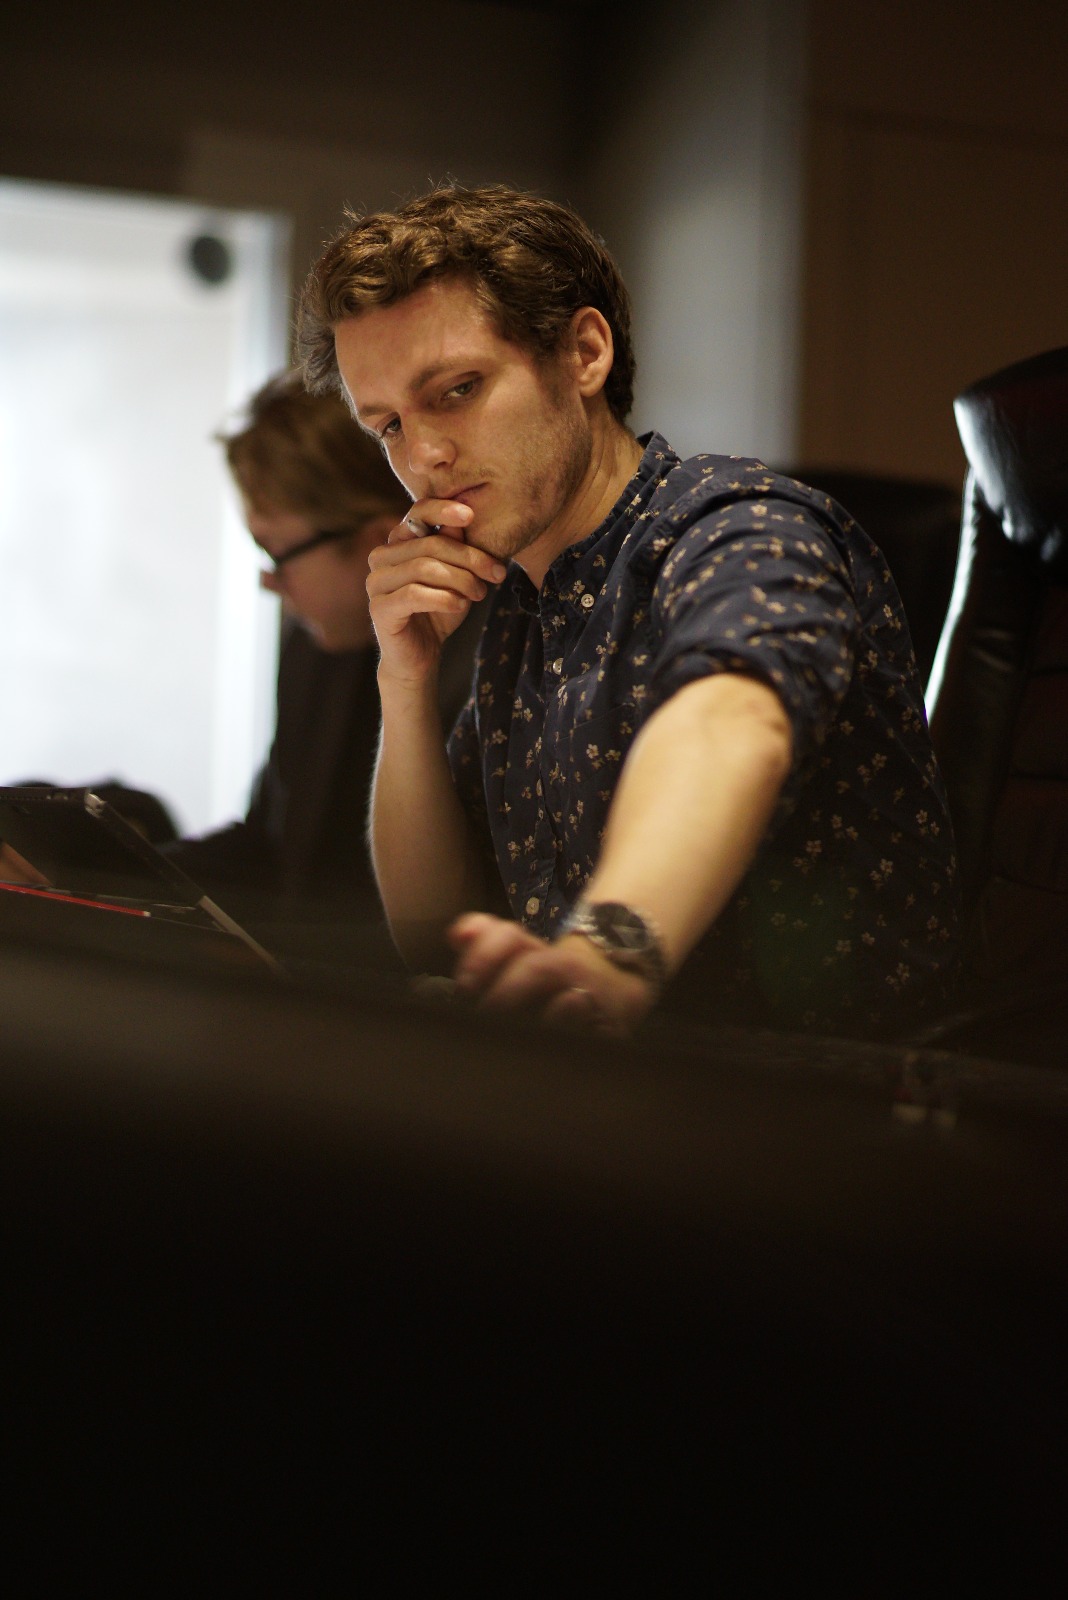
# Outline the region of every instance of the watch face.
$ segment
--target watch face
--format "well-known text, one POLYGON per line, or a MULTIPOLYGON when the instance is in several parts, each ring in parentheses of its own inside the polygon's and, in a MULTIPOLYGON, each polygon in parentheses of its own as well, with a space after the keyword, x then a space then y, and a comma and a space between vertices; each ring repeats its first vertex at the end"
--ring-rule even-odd
POLYGON ((651 943, 650 931, 642 918, 623 904, 603 901, 590 908, 598 934, 619 950, 640 952, 649 948, 651 943))
POLYGON ((603 951, 615 965, 642 976, 658 993, 665 980, 665 967, 663 954, 655 928, 638 913, 620 902, 604 902, 590 903, 580 899, 562 926, 561 933, 576 932, 588 938, 603 951))

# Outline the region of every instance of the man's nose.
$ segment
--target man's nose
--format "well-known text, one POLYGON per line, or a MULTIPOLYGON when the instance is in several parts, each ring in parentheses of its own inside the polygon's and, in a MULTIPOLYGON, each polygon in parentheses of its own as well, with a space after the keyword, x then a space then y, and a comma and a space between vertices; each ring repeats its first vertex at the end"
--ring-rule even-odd
POLYGON ((407 440, 410 471, 419 476, 428 476, 450 466, 455 458, 455 450, 447 434, 434 424, 426 422, 417 422, 407 427, 407 440))

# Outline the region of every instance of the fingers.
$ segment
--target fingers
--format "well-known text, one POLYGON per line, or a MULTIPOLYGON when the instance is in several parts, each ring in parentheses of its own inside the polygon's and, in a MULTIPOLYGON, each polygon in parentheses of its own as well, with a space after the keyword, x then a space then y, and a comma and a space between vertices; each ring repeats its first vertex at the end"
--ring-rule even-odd
POLYGON ((623 1037, 643 1018, 653 1002, 652 990, 638 975, 621 971, 585 941, 565 940, 550 945, 515 923, 478 912, 459 917, 447 933, 457 957, 455 989, 491 1009, 527 1009, 545 1020, 623 1037))
POLYGON ((486 998, 497 979, 517 959, 543 948, 542 943, 516 923, 482 913, 471 913, 456 920, 448 930, 448 938, 458 957, 454 977, 461 992, 486 998))
POLYGON ((372 620, 382 654, 380 671, 398 680, 423 682, 434 669, 443 641, 461 625, 471 607, 506 577, 507 568, 488 553, 465 542, 465 530, 475 513, 463 502, 427 498, 414 502, 407 516, 390 531, 387 541, 371 550, 368 560, 367 590, 372 620))
POLYGON ((414 535, 394 541, 395 528, 388 543, 374 547, 369 554, 368 563, 372 574, 396 567, 407 568, 414 562, 436 562, 439 567, 467 571, 489 583, 500 583, 506 574, 506 568, 491 555, 475 546, 469 546, 441 532, 428 534, 417 539, 414 535))
POLYGON ((543 1016, 546 1021, 579 1028, 598 1028, 603 1031, 615 1031, 610 1026, 598 1001, 588 989, 575 985, 562 990, 553 997, 544 1008, 543 1016))
POLYGON ((427 498, 414 502, 408 513, 390 532, 387 542, 392 545, 401 544, 413 539, 442 534, 454 541, 463 541, 465 531, 474 514, 472 509, 463 502, 427 498))
POLYGON ((465 542, 465 530, 474 513, 465 503, 427 498, 414 503, 408 515, 390 531, 387 541, 371 550, 368 560, 370 574, 368 588, 371 595, 390 593, 411 582, 430 588, 454 589, 472 602, 482 599, 490 586, 503 581, 507 568, 484 550, 465 542))
POLYGON ((469 573, 455 579, 425 583, 412 582, 405 571, 390 570, 383 574, 370 574, 367 583, 370 615, 382 652, 382 667, 404 675, 414 670, 417 676, 429 670, 436 655, 435 641, 443 641, 462 624, 473 603, 486 593, 486 587, 469 573))
POLYGON ((488 592, 490 584, 501 580, 482 578, 470 562, 457 563, 441 558, 436 549, 443 541, 434 537, 397 559, 399 552, 397 546, 390 550, 381 547, 371 553, 369 574, 367 586, 371 599, 394 593, 410 585, 420 586, 425 590, 451 590, 473 603, 483 598, 488 592))
POLYGON ((477 913, 458 918, 447 935, 458 955, 455 979, 459 991, 479 999, 482 1004, 492 1008, 544 1010, 543 1014, 564 1021, 595 1021, 601 1013, 595 997, 581 986, 582 973, 568 954, 540 939, 513 922, 477 913))

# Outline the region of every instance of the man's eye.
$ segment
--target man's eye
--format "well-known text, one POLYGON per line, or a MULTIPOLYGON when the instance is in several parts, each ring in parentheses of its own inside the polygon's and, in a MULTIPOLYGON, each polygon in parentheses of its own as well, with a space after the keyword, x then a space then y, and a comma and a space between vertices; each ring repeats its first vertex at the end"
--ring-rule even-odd
POLYGON ((465 398, 473 392, 476 386, 477 380, 473 378, 461 382, 453 386, 446 392, 449 397, 465 398))
POLYGON ((396 438, 400 432, 400 423, 399 418, 393 418, 382 427, 379 433, 379 437, 382 441, 386 441, 396 438))

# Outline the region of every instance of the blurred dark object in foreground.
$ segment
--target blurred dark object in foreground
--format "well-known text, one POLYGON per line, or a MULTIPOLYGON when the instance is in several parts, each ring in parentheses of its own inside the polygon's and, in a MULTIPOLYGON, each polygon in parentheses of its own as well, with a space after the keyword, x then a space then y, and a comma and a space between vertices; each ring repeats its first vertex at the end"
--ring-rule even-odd
POLYGON ((3 1056, 7 1508, 10 1530, 24 1530, 40 1587, 88 1570, 193 1582, 254 1550, 301 1592, 327 1592, 340 1562, 372 1593, 479 1581, 502 1593, 684 1592, 695 1570, 738 1576, 742 1587, 809 1574, 848 1580, 848 1592, 900 1593, 919 1571, 931 1582, 1009 1559, 1023 1588, 1030 1563, 1060 1558, 1066 1452, 1068 1078, 1005 1064, 830 1040, 654 1027, 633 1043, 584 1038, 404 998, 377 984, 342 999, 245 979, 199 978, 0 941, 0 1046, 3 1056))
MULTIPOLYGON (((176 823, 167 806, 154 794, 133 788, 115 779, 106 779, 80 786, 90 789, 110 805, 150 843, 158 847, 178 839, 176 823)), ((35 778, 20 782, 14 787, 51 789, 61 786, 53 782, 35 778)))

